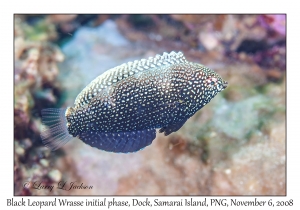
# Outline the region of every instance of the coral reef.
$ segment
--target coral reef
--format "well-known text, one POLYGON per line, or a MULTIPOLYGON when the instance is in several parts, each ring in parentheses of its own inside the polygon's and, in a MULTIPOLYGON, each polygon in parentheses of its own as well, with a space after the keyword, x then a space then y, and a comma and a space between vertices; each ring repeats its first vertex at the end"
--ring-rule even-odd
POLYGON ((40 109, 50 106, 56 106, 58 102, 59 94, 61 90, 59 83, 57 83, 56 78, 59 72, 57 63, 63 61, 64 57, 58 47, 49 41, 56 37, 56 32, 55 27, 46 20, 42 20, 33 25, 30 25, 23 21, 24 16, 15 16, 15 44, 14 95, 14 171, 15 195, 45 195, 49 193, 47 191, 33 190, 31 185, 26 185, 26 183, 42 182, 48 184, 60 181, 61 176, 61 172, 56 170, 51 155, 50 151, 41 144, 39 135, 41 130, 40 109), (52 170, 57 172, 53 175, 52 170))

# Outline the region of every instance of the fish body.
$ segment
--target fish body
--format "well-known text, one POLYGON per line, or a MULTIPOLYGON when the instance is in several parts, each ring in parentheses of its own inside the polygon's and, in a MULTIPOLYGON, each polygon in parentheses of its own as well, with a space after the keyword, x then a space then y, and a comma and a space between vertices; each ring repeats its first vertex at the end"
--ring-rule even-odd
POLYGON ((42 138, 50 148, 55 149, 67 142, 71 137, 77 137, 86 143, 99 149, 114 152, 132 152, 137 151, 149 145, 155 138, 157 129, 167 135, 180 129, 185 122, 227 86, 227 82, 212 70, 200 64, 187 61, 182 53, 171 52, 151 58, 127 63, 109 70, 98 77, 85 87, 77 97, 75 101, 74 107, 70 107, 65 110, 58 111, 54 114, 53 109, 44 111, 43 118, 43 122, 50 127, 42 134, 42 138), (55 128, 56 134, 51 130, 51 126, 55 128), (53 118, 57 119, 53 124, 53 118))

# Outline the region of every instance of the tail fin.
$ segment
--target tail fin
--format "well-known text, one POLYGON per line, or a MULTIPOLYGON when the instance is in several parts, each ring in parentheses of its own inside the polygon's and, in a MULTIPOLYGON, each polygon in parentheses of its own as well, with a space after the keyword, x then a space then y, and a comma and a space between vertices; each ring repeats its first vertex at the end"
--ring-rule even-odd
POLYGON ((42 113, 42 118, 43 128, 41 134, 41 136, 42 140, 46 147, 50 148, 51 150, 55 150, 61 147, 71 140, 73 137, 68 132, 67 125, 67 121, 65 116, 66 108, 57 109, 53 108, 49 108, 47 109, 43 109, 41 113, 42 113))

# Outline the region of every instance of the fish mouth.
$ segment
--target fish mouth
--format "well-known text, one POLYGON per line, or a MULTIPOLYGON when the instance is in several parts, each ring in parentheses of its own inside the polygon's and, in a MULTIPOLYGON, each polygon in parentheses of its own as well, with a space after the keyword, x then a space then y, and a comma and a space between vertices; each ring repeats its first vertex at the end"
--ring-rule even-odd
POLYGON ((228 86, 228 82, 226 81, 224 81, 223 84, 223 90, 228 86))

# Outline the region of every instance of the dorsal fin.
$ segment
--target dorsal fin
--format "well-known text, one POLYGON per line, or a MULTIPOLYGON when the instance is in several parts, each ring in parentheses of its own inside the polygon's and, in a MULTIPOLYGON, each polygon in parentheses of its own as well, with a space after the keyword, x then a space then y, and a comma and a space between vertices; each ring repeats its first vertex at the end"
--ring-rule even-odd
POLYGON ((157 68, 169 66, 174 64, 185 63, 189 62, 185 58, 183 52, 175 52, 173 51, 169 53, 164 52, 161 56, 157 54, 155 57, 150 57, 147 59, 136 60, 132 62, 128 62, 114 68, 110 69, 102 74, 96 78, 89 84, 85 87, 77 97, 75 101, 75 109, 86 104, 96 95, 104 89, 128 77, 146 70, 152 70, 157 68))
MULTIPOLYGON (((166 66, 179 63, 183 63, 187 62, 182 52, 177 53, 173 51, 170 53, 163 53, 163 55, 158 55, 158 54, 154 57, 150 57, 147 59, 136 60, 133 62, 129 62, 121 65, 115 68, 124 68, 130 72, 133 72, 130 74, 134 74, 136 73, 144 70, 148 70, 152 68, 156 68, 164 66, 166 66)), ((122 73, 124 72, 119 72, 122 73)))

